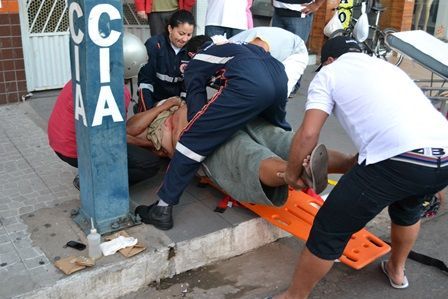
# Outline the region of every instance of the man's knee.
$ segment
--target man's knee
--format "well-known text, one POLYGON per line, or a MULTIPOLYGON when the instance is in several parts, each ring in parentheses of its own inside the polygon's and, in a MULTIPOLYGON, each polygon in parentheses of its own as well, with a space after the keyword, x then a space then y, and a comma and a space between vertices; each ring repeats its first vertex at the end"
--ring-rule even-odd
POLYGON ((343 176, 334 188, 327 199, 325 204, 321 207, 316 216, 306 245, 311 252, 322 259, 330 260, 335 259, 340 257, 345 247, 353 234, 361 229, 384 208, 381 203, 378 203, 370 198, 367 193, 367 188, 358 183, 353 177, 357 176, 356 170, 361 171, 363 169, 356 169, 343 176))
POLYGON ((391 219, 392 223, 402 226, 409 226, 413 225, 419 221, 421 216, 421 213, 423 209, 423 198, 410 198, 398 201, 391 204, 388 208, 389 215, 391 219))

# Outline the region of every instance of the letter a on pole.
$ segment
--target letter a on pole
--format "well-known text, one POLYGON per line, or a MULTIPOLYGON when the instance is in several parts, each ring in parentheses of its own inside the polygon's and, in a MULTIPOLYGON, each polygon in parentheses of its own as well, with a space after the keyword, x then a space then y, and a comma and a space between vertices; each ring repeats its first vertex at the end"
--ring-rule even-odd
POLYGON ((69 0, 70 48, 71 67, 77 142, 78 162, 81 192, 81 206, 78 214, 73 218, 86 233, 90 226, 90 218, 94 219, 95 225, 100 233, 111 232, 133 224, 133 220, 129 213, 129 195, 127 165, 127 155, 125 121, 124 87, 122 39, 123 26, 122 15, 122 2, 118 0, 103 1, 93 0, 69 0))

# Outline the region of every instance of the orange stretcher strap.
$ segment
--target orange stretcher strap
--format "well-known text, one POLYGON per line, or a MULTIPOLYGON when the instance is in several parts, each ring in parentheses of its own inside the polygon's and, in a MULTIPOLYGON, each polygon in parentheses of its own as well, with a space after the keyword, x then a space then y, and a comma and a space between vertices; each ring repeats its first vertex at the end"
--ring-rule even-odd
POLYGON ((222 199, 220 200, 217 206, 214 211, 220 213, 224 213, 227 208, 229 207, 240 206, 240 203, 228 195, 227 195, 222 199))
MULTIPOLYGON (((314 193, 312 189, 306 189, 307 194, 303 192, 290 189, 288 200, 283 206, 279 207, 240 202, 240 204, 247 208, 276 226, 303 240, 307 240, 316 214, 318 210, 324 202, 320 196, 314 193)), ((377 259, 390 251, 390 246, 380 239, 365 229, 363 229, 352 235, 352 236, 339 260, 343 263, 355 269, 360 269, 377 259)), ((200 177, 200 184, 208 184, 222 192, 222 190, 218 187, 207 177, 200 177)))

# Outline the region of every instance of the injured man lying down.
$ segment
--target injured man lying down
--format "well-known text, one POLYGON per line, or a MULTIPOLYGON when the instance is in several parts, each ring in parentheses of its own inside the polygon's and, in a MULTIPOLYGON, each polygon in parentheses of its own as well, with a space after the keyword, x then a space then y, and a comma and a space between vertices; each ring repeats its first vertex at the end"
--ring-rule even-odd
MULTIPOLYGON (((259 204, 280 206, 284 204, 288 197, 288 188, 282 176, 286 169, 286 161, 294 133, 275 126, 262 118, 257 118, 249 123, 234 135, 203 162, 202 161, 203 170, 210 179, 237 201, 259 204)), ((136 145, 146 147, 162 156, 172 157, 176 144, 184 128, 188 126, 187 115, 187 106, 177 97, 171 97, 158 106, 144 112, 136 114, 128 120, 126 126, 128 142, 136 145)), ((318 193, 324 190, 327 184, 327 173, 346 173, 356 162, 356 156, 350 156, 331 150, 326 151, 324 146, 320 144, 304 162, 308 173, 304 175, 304 181, 318 193)))

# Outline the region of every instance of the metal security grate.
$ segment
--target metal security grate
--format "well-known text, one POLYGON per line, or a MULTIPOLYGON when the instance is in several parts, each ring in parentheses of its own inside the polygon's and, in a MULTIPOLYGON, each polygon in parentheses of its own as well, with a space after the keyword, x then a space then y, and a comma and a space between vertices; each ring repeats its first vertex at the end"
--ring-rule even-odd
POLYGON ((67 4, 66 0, 27 0, 28 23, 29 29, 29 33, 43 33, 66 32, 68 29, 69 22, 68 21, 67 4))
MULTIPOLYGON (((66 32, 69 26, 67 0, 27 0, 26 2, 27 6, 28 18, 29 33, 35 34, 40 33, 45 33, 66 32)), ((134 1, 123 0, 123 21, 124 25, 139 26, 143 25, 147 27, 148 23, 147 20, 140 19, 137 15, 135 9, 134 1)))
POLYGON ((138 26, 141 25, 148 25, 148 24, 147 20, 143 20, 137 16, 135 8, 134 1, 132 1, 132 3, 128 1, 124 1, 123 6, 123 19, 124 25, 138 26))

